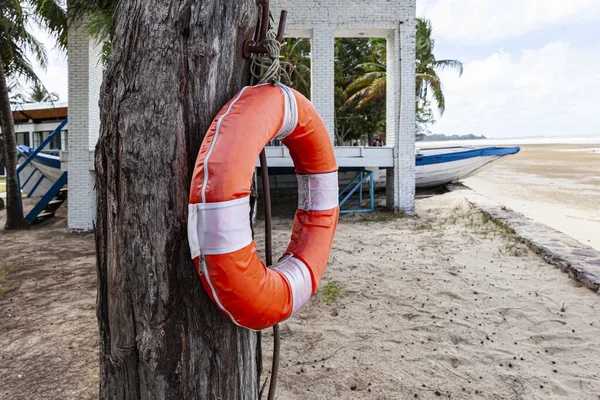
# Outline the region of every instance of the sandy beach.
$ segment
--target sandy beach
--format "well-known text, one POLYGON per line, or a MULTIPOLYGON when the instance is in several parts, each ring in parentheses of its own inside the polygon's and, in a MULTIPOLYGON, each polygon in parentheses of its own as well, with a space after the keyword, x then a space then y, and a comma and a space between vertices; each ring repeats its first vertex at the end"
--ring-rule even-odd
POLYGON ((600 250, 600 145, 596 144, 565 145, 552 144, 550 145, 523 145, 519 154, 505 159, 471 178, 467 179, 464 183, 476 191, 529 217, 561 231, 583 243, 600 250))
MULTIPOLYGON (((341 218, 330 263, 316 295, 302 311, 282 324, 281 364, 277 399, 375 399, 597 399, 600 392, 600 296, 580 285, 524 247, 466 202, 459 192, 417 200, 418 217, 400 218, 385 212, 341 218)), ((59 217, 45 226, 26 232, 0 232, 0 399, 92 399, 97 397, 98 347, 95 311, 95 262, 92 236, 68 234, 65 228, 65 210, 59 210, 59 217), (50 239, 53 246, 44 246, 50 239)), ((287 217, 277 217, 274 222, 275 255, 283 251, 288 242, 292 221, 287 217)), ((271 360, 271 332, 263 332, 263 380, 268 378, 271 360)))

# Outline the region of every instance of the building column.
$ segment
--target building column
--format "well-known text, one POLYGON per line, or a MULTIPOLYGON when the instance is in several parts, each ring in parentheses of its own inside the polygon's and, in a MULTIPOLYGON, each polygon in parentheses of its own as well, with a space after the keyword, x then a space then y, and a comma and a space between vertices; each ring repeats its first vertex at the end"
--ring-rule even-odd
POLYGON ((101 46, 90 39, 82 26, 70 29, 68 40, 68 71, 69 75, 68 86, 69 95, 68 126, 68 216, 68 228, 72 231, 91 231, 96 217, 96 205, 94 165, 94 150, 99 137, 100 121, 98 101, 102 79, 101 46))
POLYGON ((415 137, 416 131, 415 104, 415 21, 412 17, 400 25, 398 30, 394 30, 387 38, 387 86, 386 145, 394 148, 394 167, 387 170, 387 206, 396 211, 401 210, 410 215, 414 214, 415 186, 415 137))
POLYGON ((330 138, 333 144, 335 136, 335 108, 334 97, 335 93, 334 84, 334 56, 335 32, 334 28, 328 25, 320 25, 314 27, 311 43, 311 100, 322 118, 329 133, 330 138))

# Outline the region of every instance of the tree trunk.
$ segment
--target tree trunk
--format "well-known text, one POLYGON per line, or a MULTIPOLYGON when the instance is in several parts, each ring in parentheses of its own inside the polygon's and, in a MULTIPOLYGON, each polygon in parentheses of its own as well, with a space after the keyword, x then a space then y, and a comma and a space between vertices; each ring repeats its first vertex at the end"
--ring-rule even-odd
POLYGON ((20 229, 27 228, 28 225, 24 218, 19 183, 17 177, 17 149, 14 124, 12 113, 10 106, 8 87, 2 58, 0 56, 0 119, 3 141, 3 158, 6 171, 6 191, 7 195, 6 200, 6 209, 7 217, 5 225, 5 229, 20 229))
POLYGON ((258 12, 256 0, 177 0, 122 0, 117 11, 116 31, 101 93, 101 131, 96 153, 97 193, 97 224, 96 229, 98 284, 97 312, 100 335, 100 398, 138 399, 257 399, 260 368, 260 342, 256 333, 237 327, 221 314, 205 294, 191 259, 187 239, 187 213, 189 186, 194 163, 204 134, 220 108, 249 81, 247 61, 242 58, 243 41, 252 38, 258 12))

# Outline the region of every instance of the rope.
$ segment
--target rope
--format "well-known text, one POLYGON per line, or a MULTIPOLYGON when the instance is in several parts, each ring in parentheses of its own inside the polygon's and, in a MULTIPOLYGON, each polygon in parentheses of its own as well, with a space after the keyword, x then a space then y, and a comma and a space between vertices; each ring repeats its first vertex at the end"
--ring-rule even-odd
POLYGON ((267 53, 260 53, 252 54, 252 59, 251 72, 253 79, 256 84, 281 82, 282 79, 285 83, 291 81, 289 74, 285 67, 280 61, 281 57, 280 55, 281 49, 285 43, 279 43, 276 38, 276 32, 271 25, 264 40, 256 44, 265 49, 267 53))

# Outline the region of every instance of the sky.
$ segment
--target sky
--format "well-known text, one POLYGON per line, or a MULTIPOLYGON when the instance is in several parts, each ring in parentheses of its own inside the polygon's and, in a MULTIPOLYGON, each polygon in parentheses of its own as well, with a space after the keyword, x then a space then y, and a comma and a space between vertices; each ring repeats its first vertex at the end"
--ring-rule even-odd
MULTIPOLYGON (((440 72, 446 99, 446 111, 430 129, 434 133, 457 134, 476 134, 494 138, 510 137, 600 135, 600 103, 598 99, 600 91, 600 0, 417 0, 417 16, 432 20, 436 59, 458 59, 464 63, 464 73, 460 77, 453 71, 440 72)), ((40 77, 50 91, 57 92, 62 100, 67 100, 67 56, 53 49, 50 41, 46 42, 50 64, 45 71, 38 68, 40 77)))
POLYGON ((435 133, 456 134, 482 134, 488 137, 498 137, 600 135, 600 101, 598 97, 600 90, 600 0, 417 0, 417 16, 431 19, 435 41, 435 54, 437 59, 457 59, 465 63, 462 77, 451 71, 440 73, 446 99, 446 112, 430 130, 435 133))

